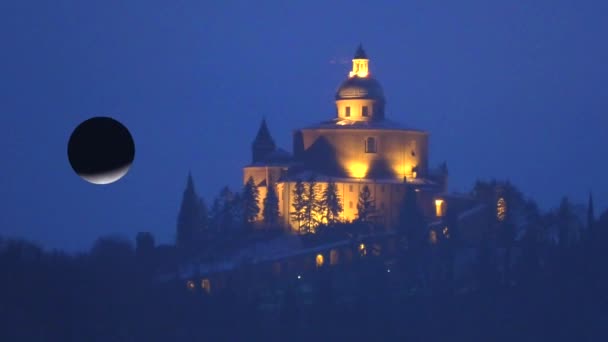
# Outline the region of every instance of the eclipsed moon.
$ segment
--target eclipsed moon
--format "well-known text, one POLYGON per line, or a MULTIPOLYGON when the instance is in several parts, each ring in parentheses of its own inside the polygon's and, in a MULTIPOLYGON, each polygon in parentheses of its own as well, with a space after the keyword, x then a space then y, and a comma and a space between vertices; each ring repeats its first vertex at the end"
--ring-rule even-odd
POLYGON ((83 122, 75 128, 68 142, 68 158, 72 168, 81 178, 90 183, 102 185, 114 183, 127 174, 133 162, 135 153, 135 146, 131 134, 125 126, 113 118, 107 117, 94 117, 83 122))

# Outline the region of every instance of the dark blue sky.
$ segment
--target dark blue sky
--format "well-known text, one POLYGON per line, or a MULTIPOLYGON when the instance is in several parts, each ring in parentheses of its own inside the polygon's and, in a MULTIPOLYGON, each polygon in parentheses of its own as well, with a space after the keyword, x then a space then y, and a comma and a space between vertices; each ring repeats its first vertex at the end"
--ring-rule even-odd
POLYGON ((604 1, 527 0, 509 1, 310 1, 293 3, 289 1, 12 1, 0 3, 0 152, 3 158, 0 175, 0 235, 16 236, 71 250, 88 248, 98 235, 120 233, 133 238, 137 231, 152 231, 161 243, 173 240, 177 212, 188 170, 192 170, 198 191, 209 201, 223 185, 240 186, 243 166, 250 161, 250 144, 264 115, 277 142, 290 150, 292 129, 334 116, 333 92, 346 76, 357 44, 362 41, 371 59, 371 70, 385 87, 388 117, 431 132, 430 163, 449 162, 451 191, 468 191, 477 177, 509 179, 546 209, 556 206, 564 194, 582 203, 592 188, 598 210, 608 207, 607 159, 608 69, 608 3, 604 1), (74 175, 67 160, 67 141, 72 130, 84 119, 100 115, 114 116, 130 129, 136 142, 136 161, 127 177, 110 186, 92 186, 74 175))

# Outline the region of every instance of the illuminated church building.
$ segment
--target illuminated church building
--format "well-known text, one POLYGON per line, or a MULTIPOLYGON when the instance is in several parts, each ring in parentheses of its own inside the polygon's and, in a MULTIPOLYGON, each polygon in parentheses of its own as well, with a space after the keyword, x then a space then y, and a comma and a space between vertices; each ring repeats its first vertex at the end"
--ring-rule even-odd
POLYGON ((293 154, 277 147, 264 120, 252 144, 252 163, 244 168, 244 183, 252 176, 260 191, 260 208, 262 208, 268 186, 276 186, 281 219, 284 226, 296 231, 299 225, 291 219, 294 186, 299 179, 306 184, 313 177, 317 183, 319 194, 330 180, 336 183, 344 210, 341 218, 346 222, 357 219, 357 205, 360 191, 367 185, 375 202, 377 223, 389 229, 394 227, 399 217, 399 209, 407 187, 414 187, 420 204, 427 218, 442 216, 445 210, 440 194, 447 191, 447 168, 444 164, 434 170, 429 169, 429 134, 421 130, 413 129, 391 120, 387 112, 383 89, 370 70, 368 56, 360 45, 353 59, 352 70, 335 93, 335 118, 296 130, 293 134, 293 154))

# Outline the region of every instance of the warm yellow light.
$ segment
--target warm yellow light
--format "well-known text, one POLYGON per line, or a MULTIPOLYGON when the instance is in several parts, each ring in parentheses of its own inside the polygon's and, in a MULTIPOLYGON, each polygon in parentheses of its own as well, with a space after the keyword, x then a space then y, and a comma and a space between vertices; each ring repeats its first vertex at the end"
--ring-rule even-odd
POLYGON ((365 244, 361 243, 359 246, 359 251, 362 256, 365 256, 366 254, 366 248, 365 244))
POLYGON ((444 216, 444 200, 442 199, 436 199, 435 202, 436 211, 436 215, 437 217, 441 217, 444 216))
POLYGON ((363 163, 357 162, 352 162, 347 165, 347 168, 351 176, 351 177, 358 178, 363 178, 366 176, 368 169, 368 165, 363 163))
POLYGON ((324 258, 322 254, 318 254, 316 257, 316 266, 319 268, 323 266, 324 262, 324 258))
POLYGON ((364 78, 368 77, 369 73, 368 64, 369 60, 367 59, 353 59, 353 68, 349 75, 351 78, 355 76, 364 78))
POLYGON ((501 197, 498 201, 497 204, 497 219, 500 221, 504 221, 505 217, 506 217, 507 205, 505 199, 501 197))

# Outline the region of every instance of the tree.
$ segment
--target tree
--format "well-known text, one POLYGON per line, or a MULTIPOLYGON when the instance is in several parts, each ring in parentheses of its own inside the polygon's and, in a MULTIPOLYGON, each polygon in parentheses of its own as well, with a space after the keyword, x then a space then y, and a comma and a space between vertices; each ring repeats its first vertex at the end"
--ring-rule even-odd
POLYGON ((212 226, 216 233, 225 232, 234 232, 243 224, 242 206, 241 199, 238 193, 232 192, 229 187, 224 186, 214 201, 212 206, 210 218, 212 226))
POLYGON ((315 179, 311 177, 308 182, 304 196, 304 214, 303 225, 307 232, 314 232, 315 228, 319 225, 320 221, 318 217, 320 216, 320 203, 318 189, 318 185, 315 179))
POLYGON ((592 194, 590 192, 589 197, 587 211, 587 233, 588 241, 593 244, 593 239, 595 238, 594 229, 595 216, 594 215, 594 210, 592 194))
POLYGON ((297 180, 293 192, 293 202, 292 204, 293 210, 290 214, 292 220, 296 222, 298 227, 300 233, 302 229, 302 225, 304 218, 304 210, 306 205, 305 194, 306 190, 302 180, 297 180))
POLYGON ((279 217, 279 210, 278 199, 274 184, 269 184, 267 188, 268 189, 266 195, 264 199, 263 207, 263 211, 262 213, 264 222, 268 227, 272 227, 278 223, 279 217))
POLYGON ((375 212, 375 201, 372 197, 369 187, 365 185, 360 192, 357 206, 358 214, 357 220, 361 222, 369 222, 375 212))
POLYGON ((427 254, 429 247, 429 231, 423 214, 418 204, 417 195, 415 191, 412 187, 407 187, 404 197, 401 204, 398 229, 401 236, 401 240, 405 242, 406 248, 402 251, 405 267, 416 277, 425 277, 428 270, 426 265, 429 261, 427 254))
POLYGON ((338 194, 338 190, 335 182, 330 180, 327 185, 322 195, 322 205, 325 213, 324 218, 327 224, 332 225, 340 221, 340 215, 343 211, 343 205, 340 198, 338 194))
POLYGON ((177 234, 176 243, 178 247, 186 249, 194 249, 199 242, 205 228, 205 222, 201 208, 201 203, 194 186, 194 182, 191 174, 189 173, 186 188, 183 194, 181 205, 178 216, 177 229, 177 234))
POLYGON ((574 216, 572 208, 570 203, 567 197, 563 197, 557 214, 559 243, 560 249, 563 253, 567 248, 570 242, 570 234, 571 224, 574 216))
POLYGON ((260 211, 259 204, 259 190, 253 179, 254 178, 250 176, 244 187, 242 193, 243 217, 245 225, 251 226, 255 222, 260 211))

